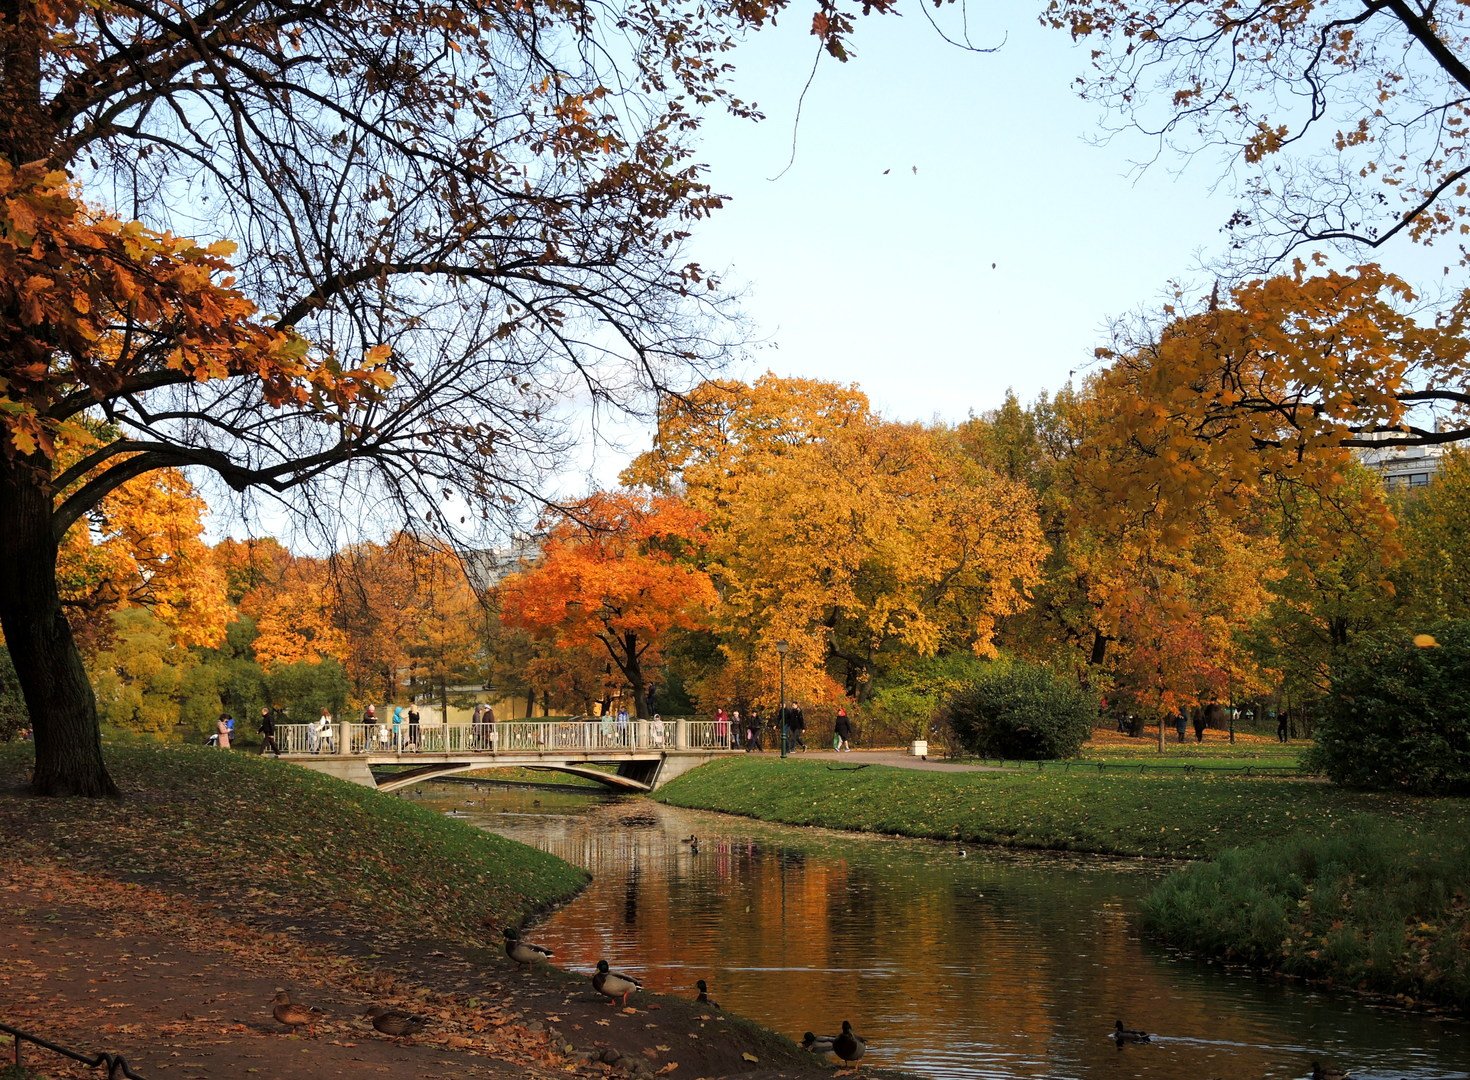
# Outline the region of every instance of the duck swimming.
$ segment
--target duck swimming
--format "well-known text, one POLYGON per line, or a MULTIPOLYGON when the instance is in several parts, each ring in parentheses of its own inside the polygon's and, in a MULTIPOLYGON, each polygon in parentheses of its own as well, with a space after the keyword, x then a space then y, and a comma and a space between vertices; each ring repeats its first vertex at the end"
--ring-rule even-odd
POLYGON ((1151 1041, 1150 1035, 1144 1031, 1125 1028, 1122 1019, 1115 1021, 1115 1027, 1112 1036, 1117 1044, 1121 1046, 1126 1043, 1147 1043, 1151 1041))
POLYGON ((1314 1061, 1311 1074, 1312 1080, 1353 1080, 1346 1071, 1324 1066, 1319 1061, 1314 1061))

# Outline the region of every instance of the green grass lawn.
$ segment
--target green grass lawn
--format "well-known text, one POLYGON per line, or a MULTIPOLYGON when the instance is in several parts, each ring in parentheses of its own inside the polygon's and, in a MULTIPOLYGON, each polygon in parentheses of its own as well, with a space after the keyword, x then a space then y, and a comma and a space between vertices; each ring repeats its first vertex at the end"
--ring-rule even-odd
POLYGON ((1210 857, 1224 850, 1301 831, 1327 835, 1358 827, 1356 817, 1364 814, 1436 828, 1462 820, 1467 800, 1419 800, 1379 794, 1348 792, 1316 780, 1291 777, 1251 777, 1236 773, 1036 768, 968 773, 925 772, 857 763, 767 758, 725 759, 697 769, 662 788, 655 797, 676 805, 705 808, 788 823, 1035 848, 1193 859, 1210 857))
POLYGON ((588 879, 583 871, 536 849, 495 836, 407 801, 286 763, 245 753, 135 742, 107 746, 108 768, 126 795, 122 802, 75 799, 37 799, 21 793, 31 770, 32 748, 23 744, 0 745, 0 841, 9 856, 46 858, 215 900, 227 906, 275 916, 325 912, 344 922, 481 944, 485 939, 484 919, 498 925, 515 923, 578 892, 588 879))

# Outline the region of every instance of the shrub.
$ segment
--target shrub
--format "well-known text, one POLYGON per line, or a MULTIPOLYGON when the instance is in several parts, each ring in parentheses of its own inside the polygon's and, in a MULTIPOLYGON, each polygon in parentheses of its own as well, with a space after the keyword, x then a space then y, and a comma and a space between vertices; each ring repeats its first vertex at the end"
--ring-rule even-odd
POLYGON ((971 654, 953 653, 918 660, 880 678, 865 705, 863 742, 874 745, 928 738, 932 724, 951 695, 973 681, 986 666, 986 662, 971 654))
POLYGON ((952 694, 944 712, 959 745, 969 752, 983 756, 1033 760, 1075 756, 1090 733, 1097 710, 1096 698, 1069 676, 1060 675, 1043 666, 1017 661, 1002 661, 987 665, 970 684, 952 694))
POLYGON ((1435 645, 1421 648, 1406 634, 1367 636, 1339 655, 1331 672, 1331 686, 1311 762, 1339 784, 1368 789, 1390 789, 1419 794, 1470 794, 1470 621, 1457 621, 1430 629, 1435 645))

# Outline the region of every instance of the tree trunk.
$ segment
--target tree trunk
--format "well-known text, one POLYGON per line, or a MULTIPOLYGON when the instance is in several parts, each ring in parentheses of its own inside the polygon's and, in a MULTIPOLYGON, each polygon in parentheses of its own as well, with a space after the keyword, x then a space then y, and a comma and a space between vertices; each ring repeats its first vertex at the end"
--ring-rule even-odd
POLYGON ((619 664, 630 687, 633 700, 633 714, 635 718, 644 718, 645 706, 645 682, 641 667, 640 653, 636 632, 625 632, 622 639, 625 657, 619 664))
POLYGON ((74 795, 117 798, 121 795, 108 773, 102 755, 95 699, 69 624, 63 611, 56 583, 57 542, 52 535, 52 503, 42 475, 21 462, 11 462, 0 467, 0 560, 6 568, 0 588, 0 620, 27 706, 34 735, 35 759, 31 790, 37 795, 74 795))

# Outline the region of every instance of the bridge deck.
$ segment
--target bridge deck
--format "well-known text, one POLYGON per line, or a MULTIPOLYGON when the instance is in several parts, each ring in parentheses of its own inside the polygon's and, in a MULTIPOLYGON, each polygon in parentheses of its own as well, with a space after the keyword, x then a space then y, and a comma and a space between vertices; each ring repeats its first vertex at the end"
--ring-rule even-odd
POLYGON ((278 724, 276 739, 284 757, 306 766, 390 791, 422 780, 476 769, 522 767, 562 771, 585 776, 611 787, 646 791, 694 766, 736 749, 729 725, 714 721, 630 721, 522 721, 474 725, 424 724, 417 727, 354 723, 278 724), (616 773, 591 767, 615 765, 616 773))

